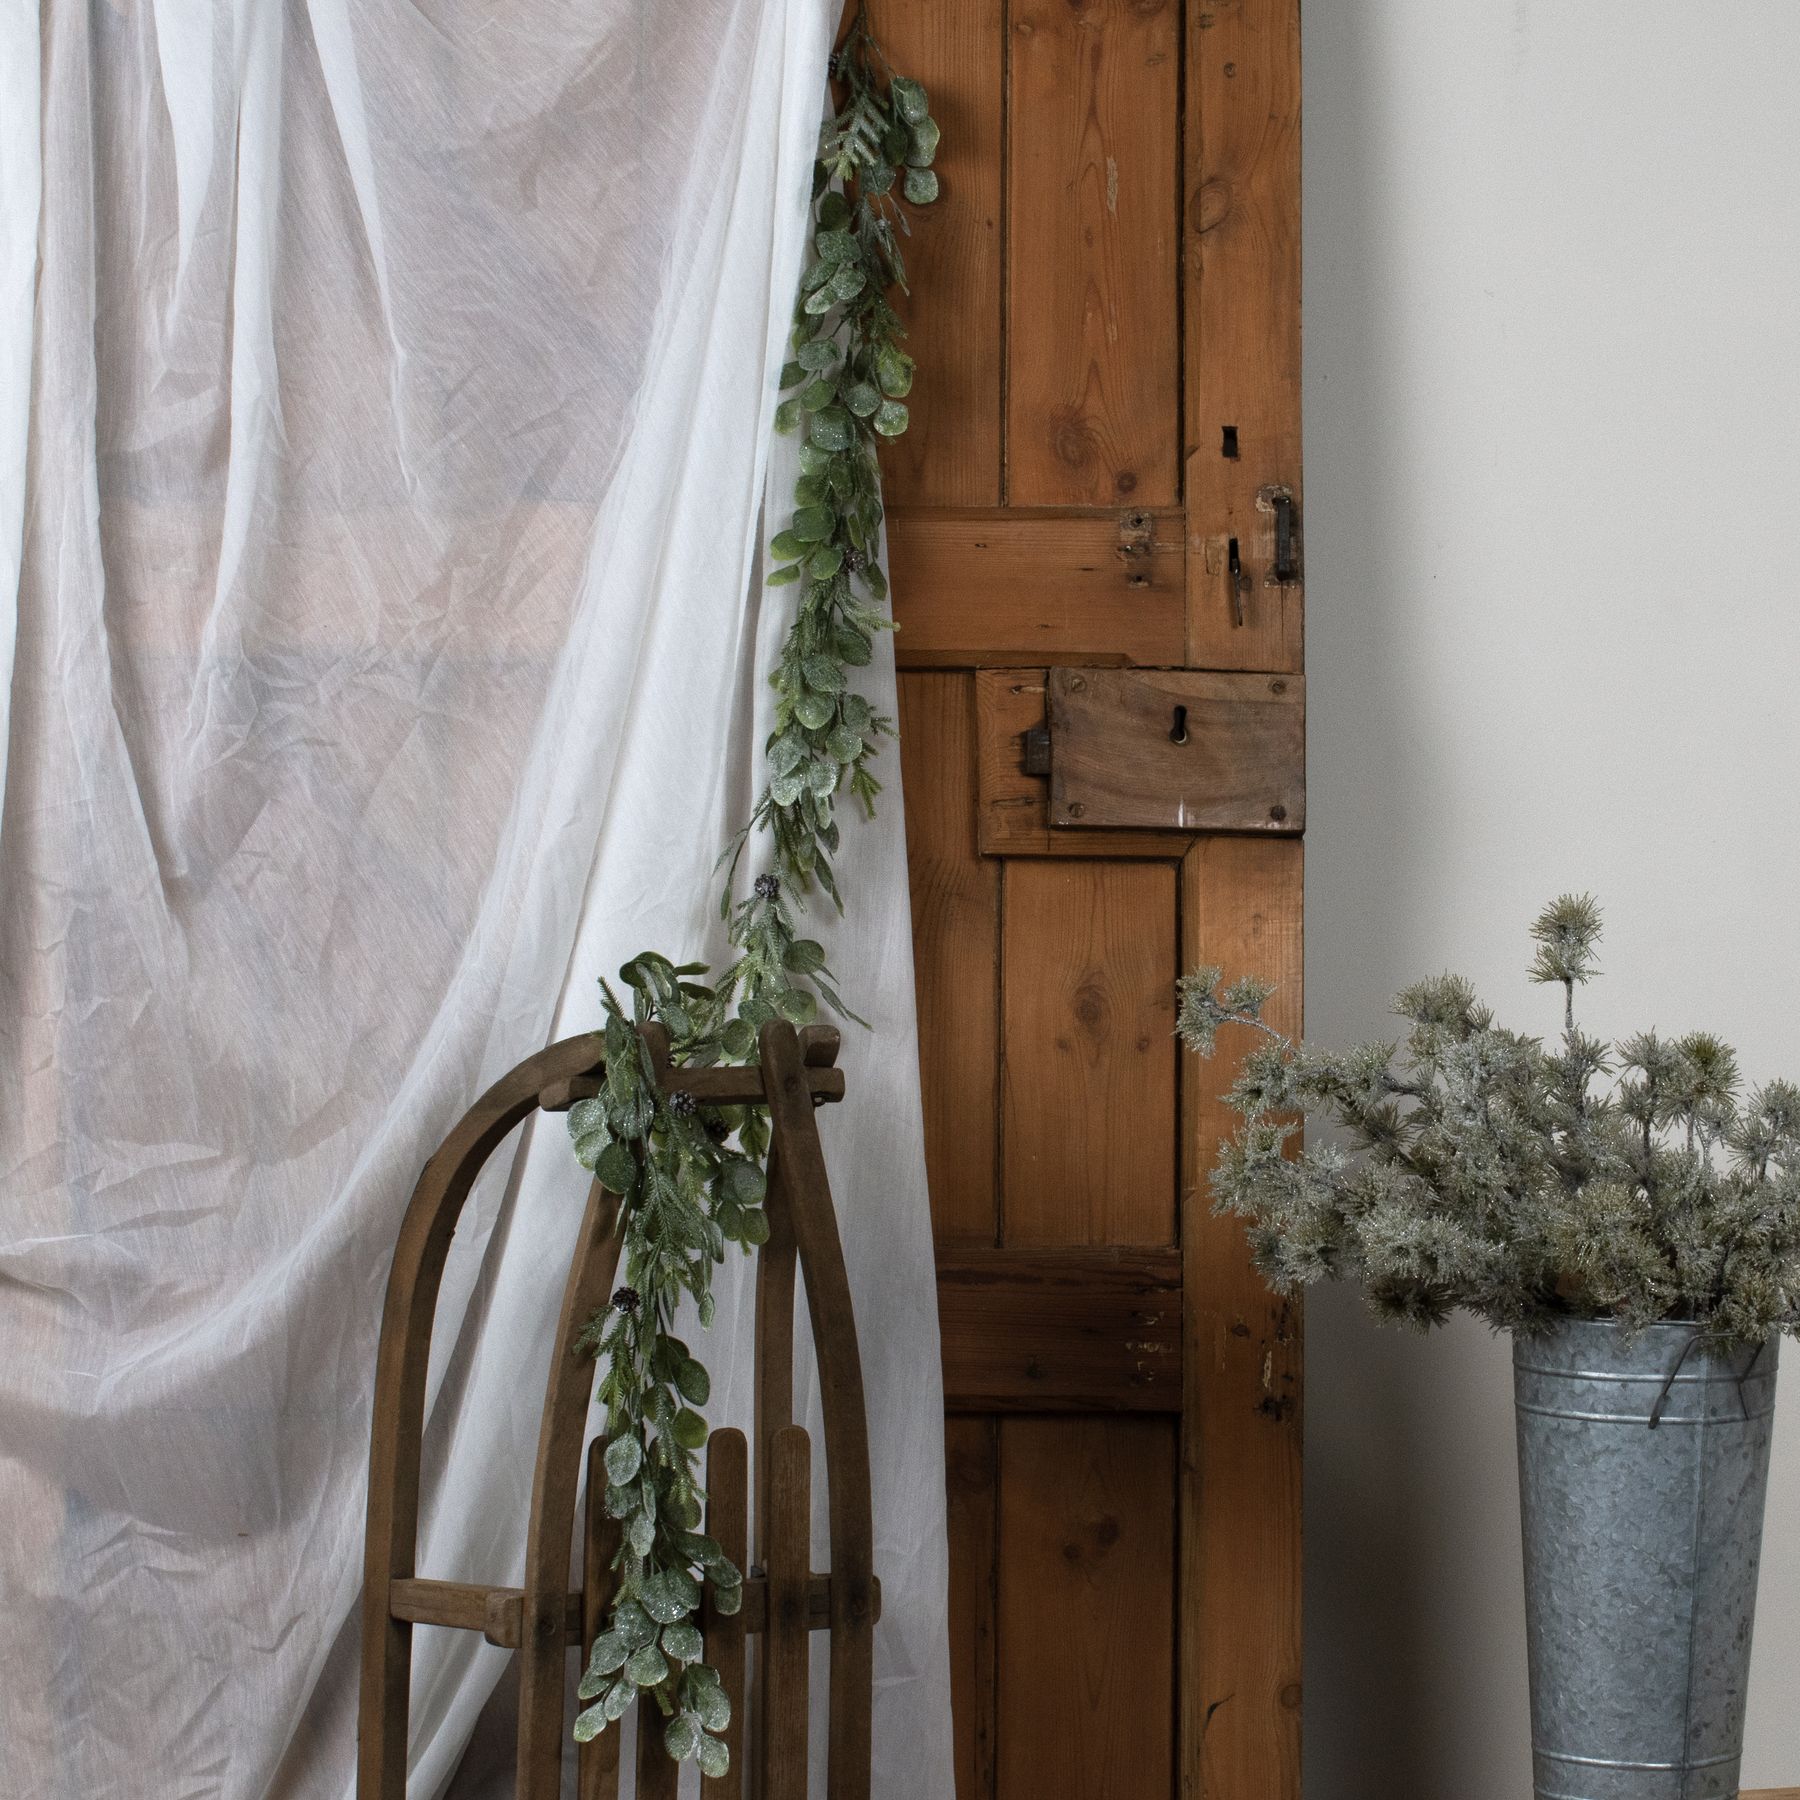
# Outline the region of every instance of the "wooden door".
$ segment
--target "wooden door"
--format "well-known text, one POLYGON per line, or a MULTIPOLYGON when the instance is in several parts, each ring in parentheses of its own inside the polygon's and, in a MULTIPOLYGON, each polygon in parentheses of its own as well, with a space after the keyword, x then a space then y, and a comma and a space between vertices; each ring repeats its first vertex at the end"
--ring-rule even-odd
POLYGON ((1130 805, 1084 807, 1064 794, 1069 720, 1049 745, 1061 819, 1025 734, 1046 723, 1046 692, 1142 686, 1069 673, 1089 668, 1229 671, 1251 697, 1301 704, 1297 0, 901 0, 875 0, 875 28, 899 68, 926 82, 943 129, 942 196, 911 240, 914 421, 886 464, 927 1126, 947 1386, 957 1751, 960 1800, 1296 1800, 1299 1793, 1300 1322, 1248 1269, 1239 1228, 1211 1216, 1205 1182, 1231 1068, 1179 1056, 1171 1033, 1176 972, 1204 960, 1280 981, 1272 1017, 1299 1026, 1302 806, 1269 799, 1252 769, 1226 831, 1199 830, 1159 784, 1169 759, 1109 711, 1096 716, 1130 805))

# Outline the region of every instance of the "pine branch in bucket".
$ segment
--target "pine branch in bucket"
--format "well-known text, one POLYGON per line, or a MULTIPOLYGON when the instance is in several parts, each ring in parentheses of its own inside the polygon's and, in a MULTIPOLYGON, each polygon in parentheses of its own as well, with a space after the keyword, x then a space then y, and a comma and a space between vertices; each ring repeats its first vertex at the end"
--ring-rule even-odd
POLYGON ((1597 975, 1601 913, 1588 895, 1558 898, 1533 922, 1532 980, 1562 989, 1562 1034, 1552 1043, 1500 1027, 1466 980, 1450 973, 1413 983, 1393 1001, 1405 1036, 1334 1052, 1292 1042, 1261 1020, 1268 985, 1205 967, 1179 981, 1178 1034, 1203 1057, 1228 1025, 1261 1034, 1227 1097, 1244 1122, 1220 1150, 1211 1180, 1217 1209, 1244 1218, 1254 1262, 1278 1291, 1329 1278, 1359 1283, 1378 1317, 1425 1330, 1463 1307, 1498 1328, 1531 1335, 1573 1318, 1615 1318, 1629 1332, 1666 1319, 1693 1325, 1697 1343, 1716 1349, 1760 1344, 1772 1330, 1800 1333, 1800 1088, 1781 1079, 1747 1092, 1732 1048, 1705 1031, 1667 1039, 1650 1030, 1608 1045, 1580 1029, 1575 992, 1597 975), (1337 1133, 1304 1149, 1296 1147, 1304 1115, 1328 1121, 1337 1133))

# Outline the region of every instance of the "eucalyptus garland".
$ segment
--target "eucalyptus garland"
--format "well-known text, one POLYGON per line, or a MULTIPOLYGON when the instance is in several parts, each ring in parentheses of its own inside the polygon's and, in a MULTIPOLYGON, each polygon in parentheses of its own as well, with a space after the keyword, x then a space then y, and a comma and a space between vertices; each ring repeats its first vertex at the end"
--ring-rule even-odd
POLYGON ((772 677, 777 709, 765 750, 769 775, 747 822, 726 848, 722 909, 735 959, 709 984, 707 966, 643 952, 619 971, 630 1006, 604 981, 606 1076, 602 1092, 567 1115, 577 1160, 621 1198, 623 1282, 578 1340, 603 1366, 596 1397, 605 1410, 606 1511, 621 1524, 613 1609, 580 1682, 575 1738, 587 1742, 648 1693, 666 1716, 665 1749, 715 1778, 727 1771, 730 1704, 704 1654, 697 1616, 706 1584, 721 1613, 741 1606, 743 1575, 705 1533, 697 1457, 707 1438, 708 1371, 672 1328, 684 1294, 705 1329, 713 1320, 712 1273, 732 1243, 751 1254, 770 1234, 763 1204, 769 1125, 761 1108, 700 1106, 689 1093, 663 1093, 640 1027, 663 1025, 674 1064, 694 1068, 754 1059, 760 1027, 774 1018, 805 1026, 824 1005, 849 1018, 819 942, 801 934, 795 910, 816 885, 841 909, 837 797, 846 791, 870 814, 880 785, 868 765, 895 724, 851 685, 890 623, 880 557, 879 441, 905 432, 914 366, 888 292, 905 286, 906 207, 935 200, 937 131, 923 86, 893 72, 859 16, 830 63, 838 108, 823 126, 813 175, 811 251, 800 288, 775 426, 802 434, 792 520, 771 539, 769 587, 799 586, 798 606, 772 677), (773 866, 734 902, 739 860, 754 832, 769 834, 773 866))

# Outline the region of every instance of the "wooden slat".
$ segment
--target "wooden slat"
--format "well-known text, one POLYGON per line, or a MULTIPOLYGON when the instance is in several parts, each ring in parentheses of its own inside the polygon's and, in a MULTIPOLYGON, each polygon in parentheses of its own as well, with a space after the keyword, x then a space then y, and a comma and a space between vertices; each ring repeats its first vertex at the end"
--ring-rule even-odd
POLYGON ((939 1252, 937 1274, 946 1407, 963 1412, 1132 1411, 1176 1413, 1181 1405, 1181 1280, 1179 1251, 1173 1250, 1100 1249, 939 1252))
MULTIPOLYGON (((1175 1553, 1175 1427, 1171 1420, 1093 1418, 1078 1420, 1008 1419, 1001 1424, 1000 1536, 1004 1549, 1000 1587, 999 1800, 1162 1800, 1173 1792, 1173 1597, 1169 1576, 1175 1553)), ((1234 1791, 1220 1787, 1218 1800, 1237 1800, 1234 1791)))
POLYGON ((997 1238, 999 868, 978 853, 975 823, 973 677, 960 674, 908 674, 900 680, 899 701, 926 1157, 933 1228, 938 1243, 993 1244, 997 1238))
POLYGON ((943 136, 935 167, 941 188, 937 202, 913 214, 913 235, 902 242, 911 292, 899 302, 909 333, 928 346, 909 399, 910 421, 907 433, 882 445, 883 494, 891 508, 921 505, 993 506, 1001 499, 1001 381, 1002 359, 1000 182, 1005 36, 1001 0, 958 0, 954 6, 921 6, 914 0, 878 0, 870 9, 872 27, 894 66, 925 84, 943 136))
POLYGON ((993 1419, 950 1418, 946 1423, 947 1518, 949 1547, 949 1616, 956 1800, 994 1800, 996 1741, 995 1737, 998 1540, 997 1510, 999 1427, 993 1419))
POLYGON ((1304 681, 1297 675, 1164 671, 1056 670, 1049 671, 1048 694, 1052 762, 1050 812, 1052 827, 1249 831, 1291 835, 1303 829, 1305 813, 1304 681))
POLYGON ((1301 497, 1300 317, 1300 0, 1198 0, 1188 8, 1186 322, 1189 663, 1203 667, 1299 671, 1303 662, 1303 594, 1299 585, 1271 586, 1275 525, 1267 494, 1280 486, 1301 497), (1228 545, 1236 538, 1245 580, 1234 612, 1228 577, 1228 545), (1225 427, 1237 431, 1237 458, 1222 454, 1225 427))
MULTIPOLYGON (((617 1582, 612 1564, 620 1546, 622 1524, 608 1515, 604 1503, 607 1481, 604 1463, 605 1439, 597 1435, 589 1444, 585 1490, 580 1650, 584 1670, 595 1639, 605 1630, 617 1582)), ((621 1731, 616 1724, 577 1748, 577 1800, 618 1800, 621 1731)))
POLYGON ((898 659, 903 667, 969 667, 1060 662, 1167 664, 1182 662, 1185 643, 1184 521, 1179 512, 1126 509, 1110 511, 903 511, 891 516, 888 536, 898 659))
MULTIPOLYGON (((731 1717, 722 1735, 730 1760, 724 1776, 702 1778, 701 1791, 706 1800, 739 1800, 744 1790, 746 1683, 746 1633, 743 1612, 723 1615, 713 1605, 709 1585, 702 1613, 707 1663, 716 1670, 731 1707, 731 1717)), ((730 1427, 712 1431, 707 1448, 707 1531, 742 1574, 748 1571, 748 1443, 743 1433, 730 1427)))
POLYGON ((1050 779, 1023 772, 1022 734, 1047 723, 1047 670, 985 669, 974 674, 977 730, 977 830, 980 852, 989 857, 1035 856, 1178 859, 1192 843, 1188 834, 1110 831, 1100 835, 1078 829, 1052 828, 1049 818, 1050 779))
POLYGON ((1168 1244, 1175 1238, 1174 1069, 1175 872, 1157 864, 1022 862, 1008 866, 1004 898, 1004 989, 1003 1242, 1009 1245, 1168 1244))
POLYGON ((762 1761, 759 1800, 806 1800, 810 1646, 805 1611, 811 1525, 811 1443, 804 1428, 790 1424, 775 1432, 769 1443, 767 1546, 765 1556, 769 1595, 769 1627, 758 1660, 762 1719, 759 1732, 762 1761))
POLYGON ((680 1764, 667 1753, 663 1740, 668 1720, 655 1700, 647 1694, 640 1699, 636 1708, 636 1767, 635 1790, 636 1800, 678 1800, 680 1764))
POLYGON ((1012 504, 1172 504, 1178 497, 1180 358, 1178 297, 1180 9, 1137 0, 1022 0, 1012 8, 1008 108, 1007 498, 1012 504))
MULTIPOLYGON (((1297 1305, 1274 1297, 1250 1265, 1241 1224, 1212 1212, 1206 1183, 1221 1139, 1231 1136, 1238 1119, 1223 1100, 1251 1034, 1223 1034, 1215 1059, 1185 1057, 1182 1245, 1187 1317, 1181 1481, 1181 1769, 1184 1794, 1244 1800, 1299 1800, 1301 1728, 1301 1333, 1297 1305)), ((1302 850, 1296 840, 1219 837, 1200 840, 1182 867, 1183 965, 1218 964, 1229 979, 1253 972, 1279 984, 1264 1014, 1273 1026, 1297 1037, 1301 1027, 1302 850)))

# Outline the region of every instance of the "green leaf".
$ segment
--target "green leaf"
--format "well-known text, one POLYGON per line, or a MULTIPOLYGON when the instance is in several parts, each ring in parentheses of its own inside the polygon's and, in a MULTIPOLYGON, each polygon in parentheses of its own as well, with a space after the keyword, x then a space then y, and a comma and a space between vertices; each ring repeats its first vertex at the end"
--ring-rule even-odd
POLYGON ((827 739, 827 749, 840 765, 851 764, 864 748, 864 741, 861 734, 840 723, 832 729, 827 739))
POLYGON ((608 1630, 596 1635, 587 1666, 578 1689, 578 1698, 591 1699, 600 1694, 610 1676, 623 1666, 629 1651, 616 1632, 608 1630))
POLYGON ((840 708, 843 723, 851 729, 860 732, 868 727, 873 717, 873 710, 866 698, 859 694, 850 693, 845 695, 840 708))
POLYGON ((910 127, 922 122, 929 113, 928 91, 917 81, 903 76, 894 76, 890 83, 890 91, 901 119, 910 127))
POLYGON ((685 1663, 694 1663, 704 1654, 704 1643, 701 1633, 690 1623, 680 1621, 663 1628, 660 1643, 666 1655, 685 1663))
POLYGON ((815 1022, 817 1015, 817 1001, 812 994, 800 989, 786 989, 778 996, 776 1003, 781 1014, 791 1023, 797 1026, 803 1026, 815 1022))
MULTIPOLYGON (((712 1780, 723 1779, 729 1771, 730 1757, 728 1746, 718 1737, 706 1736, 701 1739, 697 1753, 697 1761, 702 1774, 712 1780)), ((729 1713, 729 1701, 726 1706, 729 1713)))
POLYGON ((654 1517, 640 1511, 632 1515, 627 1525, 625 1534, 633 1552, 640 1557, 648 1556, 654 1546, 656 1525, 654 1517))
POLYGON ((903 434, 907 428, 909 417, 908 407, 899 400, 889 399, 883 401, 874 418, 874 429, 881 435, 892 438, 903 434))
POLYGON ((689 1408, 683 1408, 676 1415, 673 1428, 673 1436, 682 1447, 691 1450, 697 1450, 705 1444, 708 1434, 708 1428, 703 1417, 689 1408))
POLYGON ((791 564, 774 570, 767 576, 765 586, 773 588, 792 584, 800 578, 801 569, 799 564, 791 564))
POLYGON ((579 1164, 590 1171, 594 1169, 598 1160, 611 1142, 610 1133, 604 1126, 577 1136, 573 1140, 574 1155, 579 1164))
POLYGON ((578 1713, 574 1721, 572 1734, 576 1742, 582 1744, 588 1743, 602 1731, 610 1721, 605 1705, 595 1705, 578 1713))
POLYGON ((691 1684, 692 1691, 689 1701, 691 1708, 702 1724, 710 1731, 722 1731, 730 1722, 730 1703, 716 1677, 710 1682, 697 1681, 691 1684))
POLYGON ((798 361, 791 361, 783 365, 778 377, 778 386, 782 389, 792 388, 805 380, 807 372, 805 366, 798 361))
POLYGON ((670 1720, 664 1731, 664 1746, 668 1754, 677 1761, 690 1760, 697 1753, 702 1735, 698 1722, 691 1713, 681 1712, 670 1720))
POLYGON ((799 349, 797 359, 804 369, 816 373, 821 373, 833 369, 841 359, 841 350, 835 341, 828 336, 814 339, 799 349))
POLYGON ((695 1406, 704 1406, 710 1398, 711 1388, 710 1376, 704 1365, 695 1359, 687 1358, 680 1366, 675 1377, 675 1385, 683 1397, 695 1406))
POLYGON ((722 1042, 726 1055, 733 1060, 740 1060, 752 1054, 755 1048, 755 1032, 748 1022, 741 1019, 734 1019, 726 1025, 722 1034, 722 1042))
POLYGON ((603 1703, 606 1720, 613 1721, 619 1720, 634 1702, 636 1690, 628 1676, 623 1673, 608 1692, 603 1703))
MULTIPOLYGON (((836 517, 830 508, 823 506, 802 507, 796 511, 791 529, 793 535, 805 548, 799 553, 806 554, 810 547, 829 538, 836 524, 836 517)), ((823 415, 813 421, 816 427, 823 415)))
POLYGON ((621 1603, 615 1612, 612 1627, 629 1650, 635 1650, 653 1642, 657 1634, 657 1627, 641 1604, 633 1599, 621 1603))
POLYGON ((834 378, 821 376, 806 388, 802 396, 802 405, 807 412, 816 413, 831 403, 836 396, 837 386, 834 378))
POLYGON ((863 269, 855 264, 845 264, 835 275, 831 284, 831 291, 838 301, 846 302, 859 296, 867 286, 867 278, 863 269))
POLYGON ((818 232, 815 237, 815 248, 819 257, 825 261, 834 264, 841 264, 857 254, 857 244, 853 234, 841 228, 830 228, 818 232))
MULTIPOLYGON (((833 697, 808 690, 795 703, 795 715, 803 725, 810 729, 822 729, 832 720, 835 710, 833 697)), ((791 800, 779 803, 791 804, 791 800)))
POLYGON ((804 304, 806 313, 813 315, 821 315, 829 311, 837 302, 831 286, 828 284, 810 293, 804 304))
MULTIPOLYGON (((743 1592, 741 1583, 728 1584, 716 1583, 713 1599, 715 1609, 723 1616, 733 1616, 741 1610, 743 1592)), ((757 1242, 766 1242, 768 1233, 765 1225, 763 1235, 757 1242)))
POLYGON ((809 579, 816 580, 828 579, 840 571, 844 558, 842 547, 828 544, 811 555, 807 565, 809 579))
POLYGON ((853 428, 850 416, 843 408, 833 405, 812 416, 809 431, 810 441, 818 448, 833 452, 841 452, 850 446, 853 436, 853 428))
POLYGON ((906 159, 909 165, 916 169, 928 168, 934 159, 940 140, 940 130, 936 122, 928 116, 912 126, 910 149, 906 159))
POLYGON ((859 184, 864 193, 872 197, 878 197, 885 194, 892 188, 895 178, 895 169, 890 163, 878 162, 866 166, 859 176, 859 184))
POLYGON ((904 180, 903 189, 905 199, 916 206, 934 203, 939 196, 939 178, 934 171, 924 168, 909 168, 904 180))
MULTIPOLYGON (((744 1216, 742 1233, 744 1241, 753 1247, 758 1247, 767 1242, 770 1235, 770 1226, 766 1212, 760 1208, 747 1210, 744 1216)), ((721 1605, 721 1611, 736 1611, 735 1606, 727 1607, 721 1605)))
POLYGON ((783 957, 783 965, 791 972, 804 975, 810 974, 824 966, 826 961, 825 951, 818 942, 808 939, 795 939, 787 945, 783 957))
POLYGON ((659 1648, 653 1642, 634 1650, 625 1664, 625 1673, 639 1688, 655 1686, 666 1678, 669 1672, 667 1662, 659 1648))
POLYGON ((883 344, 877 349, 875 357, 875 373, 883 392, 892 397, 903 399, 910 390, 915 366, 912 358, 895 346, 883 344))
POLYGON ((604 1462, 608 1481, 617 1486, 634 1480, 643 1462, 643 1447, 635 1435, 620 1435, 609 1443, 604 1454, 604 1462))
POLYGON ((798 560, 808 553, 808 546, 791 527, 777 533, 770 543, 771 554, 781 561, 798 560))
POLYGON ((870 417, 877 409, 881 400, 881 394, 873 384, 858 381, 845 390, 843 396, 844 403, 851 412, 860 417, 870 417))
POLYGON ((733 1200, 744 1206, 755 1206, 761 1204, 766 1192, 766 1178, 763 1170, 753 1163, 741 1157, 727 1164, 723 1172, 723 1180, 733 1200))
POLYGON ((686 1617, 700 1601, 700 1591, 693 1578, 683 1570, 672 1567, 659 1571, 644 1582, 641 1591, 644 1610, 662 1624, 672 1624, 686 1617))
POLYGON ((780 402, 774 416, 774 427, 777 432, 785 435, 793 432, 798 424, 801 410, 797 396, 780 402))
POLYGON ((910 135, 905 121, 896 121, 888 126, 881 136, 881 146, 884 159, 891 164, 897 164, 904 160, 910 144, 910 135))
POLYGON ((803 676, 808 688, 818 692, 834 694, 841 692, 845 686, 845 677, 841 668, 828 657, 811 656, 804 659, 801 666, 803 676))
POLYGON ((609 1191, 624 1196, 634 1194, 638 1183, 639 1169, 637 1159, 625 1144, 615 1141, 605 1147, 594 1165, 596 1175, 609 1191))
POLYGON ((820 198, 816 211, 817 224, 826 231, 838 229, 849 221, 851 214, 850 206, 841 193, 832 190, 820 198))

